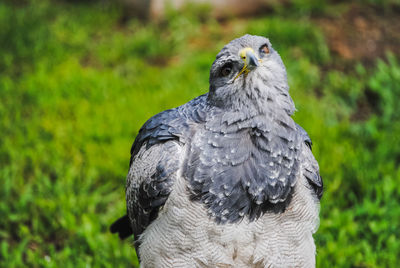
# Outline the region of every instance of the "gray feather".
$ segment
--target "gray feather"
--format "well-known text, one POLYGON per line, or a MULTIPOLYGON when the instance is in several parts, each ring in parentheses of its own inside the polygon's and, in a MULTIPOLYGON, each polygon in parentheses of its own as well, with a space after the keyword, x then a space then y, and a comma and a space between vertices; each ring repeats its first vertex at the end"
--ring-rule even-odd
POLYGON ((311 152, 311 141, 306 132, 294 122, 291 116, 295 110, 294 104, 289 94, 285 68, 279 55, 272 47, 267 38, 246 35, 233 41, 224 47, 218 55, 210 70, 210 91, 179 107, 162 112, 149 119, 140 130, 131 148, 130 170, 128 175, 126 192, 128 213, 136 240, 157 217, 161 207, 165 205, 173 189, 177 176, 185 181, 188 193, 191 198, 188 202, 196 202, 202 206, 214 221, 220 224, 238 222, 246 218, 250 221, 254 221, 267 212, 282 213, 291 201, 298 177, 302 173, 317 196, 321 197, 323 185, 318 166, 311 152), (253 47, 262 61, 259 67, 245 75, 234 78, 244 65, 237 53, 244 47, 253 47), (221 76, 221 69, 229 63, 233 72, 227 76, 221 76), (259 48, 267 45, 270 52, 267 56, 260 53, 259 48))
POLYGON ((307 133, 300 125, 296 124, 298 130, 301 136, 304 143, 307 147, 302 150, 303 173, 317 197, 321 200, 323 193, 323 181, 321 176, 320 176, 318 163, 317 162, 312 154, 312 143, 311 139, 307 133))

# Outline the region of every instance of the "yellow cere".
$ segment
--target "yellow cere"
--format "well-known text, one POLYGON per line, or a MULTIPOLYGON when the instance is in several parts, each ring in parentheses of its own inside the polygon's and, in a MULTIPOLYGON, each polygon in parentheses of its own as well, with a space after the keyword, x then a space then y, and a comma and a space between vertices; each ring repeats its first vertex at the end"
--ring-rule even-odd
POLYGON ((239 51, 239 54, 240 58, 244 60, 246 66, 248 64, 246 55, 248 54, 246 53, 250 53, 248 52, 255 54, 254 50, 252 48, 248 47, 244 48, 239 51))
POLYGON ((240 58, 244 61, 244 65, 241 71, 235 76, 234 81, 242 74, 245 73, 246 75, 249 71, 247 67, 249 62, 247 55, 249 53, 255 54, 254 50, 252 48, 248 47, 247 47, 240 50, 239 53, 240 58))

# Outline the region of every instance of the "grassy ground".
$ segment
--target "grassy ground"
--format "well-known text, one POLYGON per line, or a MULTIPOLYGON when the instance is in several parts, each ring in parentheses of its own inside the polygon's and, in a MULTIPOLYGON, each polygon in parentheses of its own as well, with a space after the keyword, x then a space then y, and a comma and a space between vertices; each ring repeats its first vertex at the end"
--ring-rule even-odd
MULTIPOLYGON (((170 11, 165 22, 158 24, 145 24, 134 20, 122 21, 123 11, 104 2, 84 4, 40 1, 0 2, 0 216, 0 267, 104 267, 138 265, 131 241, 122 242, 108 232, 108 225, 125 211, 124 182, 128 167, 130 146, 140 126, 153 114, 184 103, 207 90, 209 68, 217 53, 226 42, 245 33, 268 36, 281 54, 288 70, 292 96, 298 110, 294 119, 307 130, 314 142, 314 153, 319 162, 326 189, 321 205, 321 227, 316 235, 318 267, 396 267, 400 253, 400 187, 400 137, 400 63, 396 53, 387 53, 384 46, 375 56, 369 55, 367 60, 342 57, 343 48, 333 45, 321 19, 338 20, 355 5, 363 9, 361 2, 332 4, 325 1, 293 1, 288 7, 277 6, 267 15, 254 18, 218 22, 190 8, 179 14, 170 11)), ((398 2, 370 0, 368 6, 383 18, 398 18, 398 2)))

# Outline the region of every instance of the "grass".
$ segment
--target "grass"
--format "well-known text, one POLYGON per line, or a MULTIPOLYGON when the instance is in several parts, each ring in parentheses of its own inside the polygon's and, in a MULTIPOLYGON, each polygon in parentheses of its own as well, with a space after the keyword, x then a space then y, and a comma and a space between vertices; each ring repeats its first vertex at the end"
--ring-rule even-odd
MULTIPOLYGON (((327 11, 328 2, 294 1, 300 11, 277 9, 274 15, 249 19, 231 20, 221 23, 190 10, 180 13, 170 11, 165 22, 158 24, 140 22, 133 19, 125 23, 121 23, 122 9, 105 3, 70 4, 65 2, 27 1, 23 4, 0 2, 0 182, 0 216, 0 243, 0 267, 93 267, 138 266, 131 240, 122 242, 108 232, 108 226, 125 211, 124 186, 129 160, 129 149, 140 126, 153 114, 182 104, 208 90, 208 72, 217 52, 230 40, 245 33, 268 36, 281 54, 288 70, 292 96, 298 110, 294 119, 307 130, 314 142, 314 153, 319 162, 326 189, 321 205, 321 227, 316 235, 318 267, 395 267, 400 250, 399 233, 400 205, 399 134, 400 61, 390 52, 384 60, 378 59, 372 67, 354 63, 347 71, 329 68, 336 56, 331 54, 322 31, 310 18, 310 14, 327 11)), ((378 5, 388 5, 383 1, 370 1, 378 5)))

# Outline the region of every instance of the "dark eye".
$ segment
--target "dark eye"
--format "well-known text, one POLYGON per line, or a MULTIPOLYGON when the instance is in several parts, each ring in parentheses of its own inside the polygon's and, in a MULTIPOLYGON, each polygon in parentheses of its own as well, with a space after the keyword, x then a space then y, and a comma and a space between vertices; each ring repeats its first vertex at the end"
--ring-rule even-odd
POLYGON ((268 54, 270 52, 267 44, 265 44, 260 47, 260 51, 265 54, 268 54))
POLYGON ((229 75, 231 73, 232 69, 232 64, 230 63, 225 64, 223 67, 222 67, 220 72, 221 76, 225 77, 229 75))

